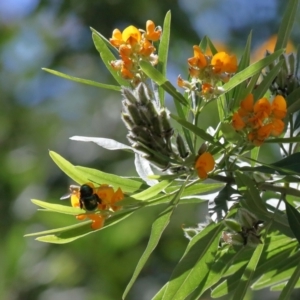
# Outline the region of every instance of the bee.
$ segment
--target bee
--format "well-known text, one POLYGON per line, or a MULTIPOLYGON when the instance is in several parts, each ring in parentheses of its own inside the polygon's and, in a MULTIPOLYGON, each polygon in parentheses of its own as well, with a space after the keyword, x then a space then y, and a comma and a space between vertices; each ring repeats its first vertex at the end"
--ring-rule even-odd
POLYGON ((71 193, 67 195, 60 198, 62 200, 69 198, 72 194, 77 193, 79 190, 79 202, 81 210, 83 208, 88 211, 93 211, 99 206, 97 205, 102 203, 102 202, 101 198, 96 194, 95 195, 94 190, 90 185, 86 184, 84 184, 80 186, 81 187, 75 185, 71 185, 70 188, 71 193))

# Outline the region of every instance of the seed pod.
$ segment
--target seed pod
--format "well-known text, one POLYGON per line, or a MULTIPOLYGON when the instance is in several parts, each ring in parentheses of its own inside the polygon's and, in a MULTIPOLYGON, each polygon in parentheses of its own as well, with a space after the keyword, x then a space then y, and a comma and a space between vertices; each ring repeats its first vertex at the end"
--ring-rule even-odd
POLYGON ((242 231, 242 228, 240 224, 234 219, 228 219, 230 218, 224 220, 224 222, 225 226, 229 228, 229 229, 233 231, 238 232, 242 231))
POLYGON ((170 124, 166 110, 163 108, 162 110, 161 108, 160 115, 159 113, 161 120, 162 128, 164 137, 168 139, 169 138, 174 134, 174 131, 170 124))
POLYGON ((139 101, 137 99, 134 95, 130 89, 126 88, 123 87, 122 91, 124 96, 130 103, 135 104, 139 101))
POLYGON ((176 142, 177 148, 179 154, 182 158, 186 158, 189 154, 189 153, 187 149, 184 141, 181 135, 179 133, 176 138, 176 142))
POLYGON ((140 104, 145 105, 150 102, 151 102, 151 98, 149 94, 149 91, 146 85, 142 83, 141 84, 140 83, 136 89, 136 93, 138 101, 140 104))
POLYGON ((128 114, 122 112, 121 115, 121 117, 127 129, 130 130, 135 126, 132 120, 128 114))
POLYGON ((136 126, 132 128, 131 133, 136 139, 138 141, 139 141, 144 144, 148 146, 148 145, 151 146, 151 139, 149 133, 149 131, 144 127, 138 126, 136 126))
POLYGON ((136 106, 132 104, 128 104, 127 107, 128 112, 131 117, 131 118, 136 126, 141 126, 145 125, 145 124, 139 112, 139 111, 136 106))

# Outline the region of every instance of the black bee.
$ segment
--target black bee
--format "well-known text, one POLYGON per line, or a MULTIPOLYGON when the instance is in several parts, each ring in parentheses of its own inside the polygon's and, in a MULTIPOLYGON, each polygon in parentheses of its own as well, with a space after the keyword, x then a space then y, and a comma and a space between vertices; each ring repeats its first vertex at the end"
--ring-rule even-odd
POLYGON ((70 197, 72 193, 78 192, 78 190, 80 195, 79 200, 80 208, 83 208, 88 211, 93 211, 99 206, 97 205, 102 203, 102 202, 101 198, 96 194, 95 194, 93 189, 90 185, 86 184, 83 184, 83 185, 79 187, 71 184, 70 188, 71 194, 61 197, 61 200, 63 200, 70 197))

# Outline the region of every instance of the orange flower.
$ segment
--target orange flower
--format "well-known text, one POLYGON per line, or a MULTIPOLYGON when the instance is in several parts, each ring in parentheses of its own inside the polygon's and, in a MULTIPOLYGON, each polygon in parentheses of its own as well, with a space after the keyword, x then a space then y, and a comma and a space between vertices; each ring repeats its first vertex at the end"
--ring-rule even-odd
POLYGON ((267 98, 262 98, 255 102, 253 106, 254 99, 252 94, 250 94, 240 103, 240 107, 237 112, 234 113, 232 119, 232 126, 238 131, 243 131, 246 135, 248 140, 256 146, 260 146, 265 140, 271 136, 278 136, 283 132, 284 128, 284 123, 281 119, 285 117, 286 113, 286 102, 284 98, 280 95, 276 96, 272 104, 271 105, 267 98))
POLYGON ((232 124, 235 129, 235 130, 240 131, 246 126, 246 124, 243 120, 239 113, 237 112, 235 112, 232 117, 232 124))
POLYGON ((188 62, 191 67, 202 68, 206 67, 207 65, 207 61, 205 56, 202 52, 199 46, 195 45, 193 47, 194 51, 194 55, 193 57, 188 59, 188 62))
POLYGON ((216 54, 212 57, 211 64, 213 68, 214 73, 219 74, 225 72, 229 73, 233 73, 236 72, 237 68, 237 59, 235 55, 233 55, 231 56, 224 52, 220 52, 216 54))
POLYGON ((145 38, 149 40, 156 41, 158 41, 160 39, 161 33, 161 29, 155 27, 155 23, 153 21, 149 20, 146 23, 146 31, 145 38))
POLYGON ((285 98, 280 95, 277 95, 274 99, 272 104, 271 107, 272 113, 275 118, 281 119, 285 118, 287 111, 285 98))
MULTIPOLYGON (((87 183, 84 185, 89 185, 92 189, 93 195, 97 195, 100 201, 96 209, 105 210, 111 210, 116 211, 122 207, 114 204, 123 199, 124 195, 121 189, 119 187, 115 193, 113 188, 105 184, 103 184, 96 188, 94 186, 92 183, 87 183)), ((103 227, 105 220, 106 216, 98 213, 90 212, 92 213, 80 214, 75 217, 79 220, 83 220, 87 218, 91 219, 92 223, 91 225, 92 229, 98 229, 103 227)), ((72 189, 71 199, 71 203, 72 207, 80 207, 80 201, 81 197, 80 188, 72 189)))
POLYGON ((283 132, 284 128, 284 122, 282 120, 275 118, 274 118, 271 124, 272 126, 272 128, 271 135, 276 137, 277 136, 278 136, 283 132))
POLYGON ((264 98, 259 99, 254 105, 254 109, 253 107, 254 113, 257 113, 258 117, 263 118, 267 118, 271 114, 272 108, 271 110, 271 105, 267 98, 264 97, 264 98))
POLYGON ((140 54, 148 57, 149 56, 156 50, 154 46, 153 47, 152 43, 147 40, 144 40, 141 45, 142 46, 139 52, 140 54))
POLYGON ((240 106, 240 110, 239 108, 238 113, 241 115, 239 116, 244 116, 252 112, 253 110, 253 105, 254 101, 253 94, 249 94, 245 99, 241 101, 240 106))
POLYGON ((203 83, 202 86, 202 91, 204 94, 208 94, 213 92, 213 88, 211 84, 207 83, 203 83))
POLYGON ((215 165, 215 162, 213 156, 208 152, 204 152, 203 154, 199 155, 197 159, 195 164, 195 168, 197 171, 199 178, 203 179, 207 178, 209 172, 213 170, 215 165))

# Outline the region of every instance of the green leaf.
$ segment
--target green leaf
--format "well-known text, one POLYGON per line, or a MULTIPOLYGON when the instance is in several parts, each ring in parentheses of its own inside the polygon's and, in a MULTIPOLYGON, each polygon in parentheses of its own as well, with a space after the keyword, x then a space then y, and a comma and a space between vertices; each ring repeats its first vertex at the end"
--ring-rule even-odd
POLYGON ((286 100, 288 108, 287 109, 287 114, 291 114, 295 112, 300 110, 300 88, 298 88, 294 90, 287 96, 286 100))
POLYGON ((144 61, 140 61, 140 66, 145 74, 154 81, 175 99, 185 106, 189 106, 187 101, 181 93, 177 91, 175 87, 167 80, 163 74, 162 74, 149 63, 144 61))
POLYGON ((129 86, 129 82, 122 78, 120 74, 115 70, 111 67, 110 62, 116 60, 116 58, 106 44, 102 37, 97 31, 92 28, 92 37, 96 48, 98 52, 99 52, 104 64, 118 83, 122 86, 129 86))
POLYGON ((282 292, 279 297, 278 300, 281 300, 290 299, 290 297, 298 280, 299 280, 300 274, 300 263, 298 263, 296 268, 291 277, 284 288, 283 288, 282 292))
POLYGON ((219 237, 223 228, 223 223, 216 224, 212 223, 207 226, 191 240, 183 256, 174 270, 170 280, 164 293, 163 300, 184 299, 196 289, 200 287, 204 288, 211 266, 214 262, 219 241, 219 237))
MULTIPOLYGON (((252 37, 252 33, 251 31, 248 37, 247 42, 240 61, 238 67, 237 73, 243 70, 247 67, 248 67, 250 63, 251 43, 252 37)), ((243 99, 246 95, 242 94, 245 89, 247 85, 247 83, 245 82, 243 83, 242 83, 235 88, 233 98, 233 103, 232 107, 235 108, 239 105, 240 98, 241 99, 243 99)))
POLYGON ((42 70, 43 70, 54 75, 67 79, 73 81, 84 84, 110 90, 119 91, 117 92, 121 91, 121 87, 119 86, 110 85, 96 82, 91 80, 84 79, 71 76, 57 71, 45 68, 42 68, 42 70))
POLYGON ((299 245, 300 243, 300 230, 299 232, 300 226, 300 215, 299 211, 286 201, 285 203, 286 205, 286 209, 287 217, 290 227, 298 241, 299 245))
POLYGON ((261 70, 267 66, 280 56, 283 52, 283 50, 279 50, 274 53, 251 65, 240 72, 234 75, 230 80, 230 81, 223 85, 224 90, 225 88, 225 93, 226 93, 232 89, 237 86, 242 82, 253 76, 258 73, 262 71, 261 70))
POLYGON ((259 163, 263 165, 262 166, 251 168, 250 169, 246 167, 241 168, 241 170, 248 171, 253 171, 272 174, 273 174, 275 169, 279 174, 284 175, 292 175, 296 174, 296 175, 300 174, 300 153, 295 153, 277 162, 270 164, 266 164, 261 162, 259 163))
POLYGON ((130 216, 136 209, 128 209, 126 210, 121 210, 116 212, 110 217, 105 221, 105 226, 99 229, 95 230, 91 229, 91 220, 85 221, 81 221, 74 225, 45 231, 35 233, 27 234, 26 237, 31 236, 40 236, 36 240, 44 242, 59 244, 63 244, 71 242, 88 235, 104 229, 110 226, 112 226, 130 216))
POLYGON ((223 147, 223 145, 213 137, 202 129, 185 120, 184 120, 173 114, 170 114, 170 117, 175 120, 184 127, 188 129, 201 138, 205 141, 206 141, 214 145, 223 147))
POLYGON ((246 294, 248 288, 249 288, 253 275, 261 256, 264 246, 263 244, 259 244, 256 248, 248 264, 247 265, 243 274, 232 299, 234 300, 238 300, 243 299, 246 294))
POLYGON ((274 52, 275 51, 276 51, 283 48, 286 48, 292 29, 296 17, 298 2, 298 0, 291 0, 287 2, 287 10, 284 13, 283 18, 280 24, 281 24, 279 29, 278 36, 276 44, 274 52))
POLYGON ((121 188, 123 192, 127 193, 131 193, 136 192, 146 187, 143 183, 130 179, 111 174, 102 172, 101 171, 73 165, 58 154, 52 151, 49 152, 52 159, 63 172, 72 179, 76 182, 81 185, 91 181, 98 184, 107 184, 111 185, 115 188, 121 188))
POLYGON ((238 186, 239 191, 245 196, 248 206, 251 206, 252 210, 250 211, 255 214, 256 213, 264 213, 268 212, 260 196, 260 194, 256 186, 255 186, 253 181, 246 175, 238 171, 235 172, 236 177, 236 181, 238 186))
MULTIPOLYGON (((192 140, 190 131, 183 127, 183 132, 188 145, 191 152, 192 153, 194 153, 194 146, 192 140)), ((175 103, 174 103, 178 114, 181 119, 186 121, 186 116, 184 112, 184 108, 181 105, 181 104, 175 101, 175 103)))
POLYGON ((167 206, 167 208, 162 211, 158 217, 154 222, 152 226, 149 240, 148 244, 137 265, 133 275, 124 292, 122 299, 126 299, 125 298, 138 276, 151 254, 157 246, 162 234, 169 223, 174 210, 181 196, 182 191, 184 190, 185 184, 183 184, 182 187, 172 199, 172 204, 167 206))
POLYGON ((163 232, 167 226, 169 222, 174 209, 174 207, 170 206, 168 206, 158 217, 154 222, 152 226, 151 232, 148 244, 144 252, 137 265, 133 275, 124 292, 122 299, 126 299, 125 298, 138 276, 148 259, 153 251, 156 247, 160 239, 163 232))
POLYGON ((241 268, 231 276, 227 278, 227 279, 223 281, 212 290, 211 295, 212 298, 218 298, 226 295, 234 291, 237 287, 238 286, 245 268, 245 266, 241 268))
POLYGON ((242 140, 242 136, 233 128, 232 124, 222 122, 220 125, 220 129, 222 132, 226 141, 228 141, 235 144, 242 140))
MULTIPOLYGON (((171 13, 171 11, 168 11, 165 17, 164 22, 162 34, 160 41, 158 52, 158 60, 159 62, 157 67, 163 76, 166 76, 167 70, 167 63, 169 47, 170 33, 171 13)), ((165 103, 164 94, 164 90, 161 86, 159 89, 159 93, 160 103, 162 107, 165 106, 164 101, 165 103)))
POLYGON ((282 67, 284 61, 282 60, 278 62, 274 68, 269 72, 267 74, 260 83, 257 88, 253 91, 254 99, 259 99, 263 97, 270 87, 273 81, 276 77, 280 71, 282 67))
POLYGON ((252 285, 252 289, 257 290, 272 286, 273 285, 278 283, 289 279, 299 263, 300 256, 300 252, 296 252, 295 254, 289 257, 287 257, 276 265, 274 268, 269 271, 263 273, 263 275, 252 285))
POLYGON ((56 204, 51 203, 34 199, 31 199, 31 202, 38 206, 56 212, 64 214, 73 215, 83 214, 87 212, 86 211, 82 209, 69 206, 62 205, 56 204))
POLYGON ((151 187, 137 194, 132 195, 132 198, 140 200, 147 200, 157 195, 171 184, 172 184, 172 182, 165 180, 166 181, 162 181, 151 187))

